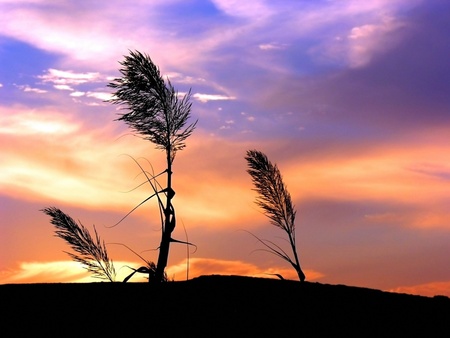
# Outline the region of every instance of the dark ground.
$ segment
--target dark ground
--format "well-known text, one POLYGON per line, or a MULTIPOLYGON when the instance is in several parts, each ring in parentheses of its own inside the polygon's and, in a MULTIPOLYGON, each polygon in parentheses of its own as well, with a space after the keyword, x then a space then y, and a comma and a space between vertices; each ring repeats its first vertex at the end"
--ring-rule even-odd
POLYGON ((18 284, 0 285, 1 319, 2 332, 9 332, 8 337, 42 336, 51 337, 139 336, 146 337, 254 337, 259 336, 294 337, 337 336, 370 337, 448 337, 450 325, 450 298, 442 296, 429 297, 383 292, 378 290, 337 285, 234 276, 214 276, 201 276, 188 281, 166 283, 156 286, 145 283, 29 284, 18 284))

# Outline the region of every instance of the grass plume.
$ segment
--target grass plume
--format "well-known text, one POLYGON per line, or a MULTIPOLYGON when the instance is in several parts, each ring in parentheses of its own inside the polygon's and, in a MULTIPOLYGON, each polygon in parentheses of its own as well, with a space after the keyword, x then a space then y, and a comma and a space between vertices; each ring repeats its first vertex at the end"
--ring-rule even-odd
POLYGON ((50 207, 40 210, 52 218, 51 222, 56 228, 55 232, 56 236, 66 241, 76 253, 65 252, 74 260, 81 263, 85 269, 92 273, 93 277, 108 280, 112 282, 115 281, 116 274, 113 262, 108 256, 105 243, 100 238, 94 226, 95 237, 93 238, 86 227, 81 224, 76 222, 69 216, 56 207, 50 207))
POLYGON ((271 241, 263 240, 252 234, 258 241, 266 247, 267 251, 281 258, 290 263, 297 273, 300 281, 304 281, 306 277, 301 268, 297 252, 295 233, 295 220, 296 212, 292 202, 291 197, 283 180, 281 173, 276 164, 271 163, 265 154, 256 150, 248 150, 245 158, 249 167, 247 171, 250 175, 255 188, 254 189, 258 194, 256 204, 263 209, 264 214, 270 219, 270 223, 284 231, 287 234, 293 255, 293 259, 279 246, 271 241))

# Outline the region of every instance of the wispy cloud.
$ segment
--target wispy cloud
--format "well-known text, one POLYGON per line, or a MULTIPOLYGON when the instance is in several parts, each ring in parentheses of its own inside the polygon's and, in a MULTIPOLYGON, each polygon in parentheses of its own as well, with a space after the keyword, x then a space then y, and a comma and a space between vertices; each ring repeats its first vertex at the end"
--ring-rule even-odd
MULTIPOLYGON (((108 77, 96 72, 75 72, 70 70, 66 71, 49 68, 45 74, 37 77, 40 81, 40 84, 51 84, 52 87, 60 91, 67 91, 71 92, 68 96, 75 98, 92 98, 102 102, 95 102, 83 100, 76 100, 76 102, 88 105, 99 105, 103 102, 108 100, 112 97, 111 93, 100 90, 85 90, 95 85, 99 85, 105 88, 108 77), (82 87, 85 91, 76 90, 76 89, 82 87)), ((46 93, 49 91, 35 88, 26 85, 17 87, 27 92, 32 91, 38 93, 46 93)))
POLYGON ((258 47, 262 50, 268 51, 273 50, 282 50, 286 48, 287 46, 287 44, 271 43, 266 43, 264 44, 260 44, 258 47))
POLYGON ((398 41, 398 36, 394 33, 405 25, 393 17, 385 16, 380 18, 378 22, 373 24, 368 24, 364 23, 360 25, 349 28, 349 30, 339 35, 335 35, 332 39, 326 40, 322 43, 313 47, 309 51, 312 56, 322 62, 344 64, 352 68, 362 67, 368 64, 376 54, 384 53, 395 46, 398 41))
MULTIPOLYGON (((265 1, 254 1, 247 3, 231 0, 216 0, 212 2, 217 9, 228 17, 239 19, 231 24, 226 20, 215 20, 214 25, 207 21, 203 24, 210 28, 201 36, 194 37, 197 49, 190 48, 190 56, 180 52, 192 44, 188 34, 175 34, 177 26, 161 28, 160 23, 164 21, 173 6, 177 7, 179 1, 143 3, 130 2, 125 5, 121 3, 121 11, 116 10, 117 3, 113 1, 88 8, 79 8, 67 3, 55 5, 49 9, 48 5, 38 4, 32 7, 25 7, 19 2, 4 8, 2 34, 33 43, 43 49, 70 55, 80 63, 88 62, 99 67, 113 67, 122 54, 129 48, 140 48, 143 41, 152 41, 146 49, 156 46, 164 46, 163 50, 167 51, 164 56, 155 48, 155 56, 164 65, 178 65, 182 59, 186 65, 200 65, 205 59, 202 55, 213 52, 219 52, 231 42, 244 38, 248 41, 257 41, 269 31, 274 38, 271 44, 258 42, 255 44, 268 48, 279 47, 298 40, 299 37, 310 37, 312 32, 334 32, 342 36, 359 36, 358 46, 362 46, 362 35, 357 33, 365 32, 364 41, 368 41, 369 28, 383 27, 383 21, 387 17, 394 18, 397 8, 408 3, 404 1, 373 1, 368 4, 352 1, 341 4, 330 2, 323 2, 316 4, 308 4, 303 2, 291 3, 271 4, 265 1), (26 28, 25 22, 34 27, 33 31, 26 28), (348 23, 344 25, 337 25, 345 18, 348 23), (278 36, 283 36, 285 41, 278 41, 278 36), (93 15, 99 11, 105 16, 93 15)), ((349 44, 345 48, 352 49, 357 54, 359 49, 349 44)), ((371 49, 365 48, 364 57, 368 57, 371 49)), ((253 57, 245 53, 241 53, 241 57, 253 57)), ((334 40, 330 39, 329 44, 336 44, 334 40)), ((411 7, 417 2, 408 2, 411 7)), ((332 50, 323 46, 322 50, 332 50)), ((318 41, 315 45, 319 46, 322 42, 318 41)), ((379 44, 384 44, 380 39, 379 44)))
POLYGON ((43 89, 30 87, 29 85, 16 85, 16 87, 25 92, 29 92, 33 93, 42 94, 49 92, 48 91, 43 89))
POLYGON ((57 86, 67 86, 67 88, 72 85, 80 85, 86 83, 98 82, 104 80, 99 73, 93 72, 89 72, 79 73, 69 70, 70 71, 65 71, 49 68, 44 75, 37 76, 45 83, 51 83, 57 86))
POLYGON ((216 101, 230 100, 234 100, 235 98, 231 96, 222 95, 216 94, 207 94, 195 93, 193 96, 193 97, 201 102, 216 101))
POLYGON ((79 91, 75 91, 75 92, 70 93, 70 96, 75 97, 80 97, 86 95, 86 93, 84 92, 79 91))
POLYGON ((79 125, 66 116, 56 113, 43 113, 34 109, 20 108, 6 110, 10 113, 0 114, 0 134, 20 135, 45 134, 57 134, 64 135, 74 133, 79 127, 79 125))
POLYGON ((86 93, 87 98, 88 97, 91 97, 102 101, 106 101, 111 99, 112 98, 112 94, 107 92, 102 92, 98 91, 100 92, 90 92, 86 93))
POLYGON ((270 7, 263 1, 258 0, 250 2, 244 2, 237 0, 212 0, 213 3, 222 11, 227 15, 241 17, 251 19, 251 18, 255 19, 260 20, 268 16, 272 11, 270 7))
POLYGON ((68 85, 62 84, 58 84, 54 85, 54 89, 55 88, 59 90, 64 90, 73 91, 73 88, 68 85))

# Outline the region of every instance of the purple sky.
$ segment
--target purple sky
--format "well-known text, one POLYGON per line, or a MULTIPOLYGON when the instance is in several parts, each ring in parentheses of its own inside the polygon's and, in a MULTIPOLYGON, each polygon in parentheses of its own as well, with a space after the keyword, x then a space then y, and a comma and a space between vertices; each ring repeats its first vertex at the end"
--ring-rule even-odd
MULTIPOLYGON (((116 228, 107 229, 150 193, 146 187, 124 194, 139 183, 138 169, 127 155, 149 159, 156 171, 164 169, 164 157, 152 144, 129 135, 130 130, 117 119, 116 107, 104 102, 111 94, 106 84, 118 74, 119 63, 130 49, 147 53, 182 94, 192 87, 192 117, 199 120, 198 127, 174 162, 175 207, 198 250, 190 255, 191 274, 219 273, 257 275, 278 272, 295 279, 292 269, 277 258, 258 251, 259 245, 241 229, 251 231, 262 238, 277 239, 284 235, 272 227, 254 203, 255 196, 244 158, 246 150, 259 149, 278 165, 296 205, 298 250, 309 281, 346 284, 427 295, 450 294, 450 161, 450 3, 444 0, 242 1, 235 0, 189 1, 167 0, 143 1, 90 1, 0 0, 0 140, 3 148, 0 154, 0 282, 86 280, 68 261, 66 244, 53 236, 53 228, 40 209, 54 204, 90 228, 94 224, 108 243, 121 242, 154 261, 159 241, 156 206, 149 203, 116 228)), ((171 250, 168 273, 178 280, 185 278, 186 247, 180 245, 171 250)), ((137 258, 121 246, 110 245, 114 261, 139 265, 137 258)), ((181 223, 174 236, 186 238, 181 223)))

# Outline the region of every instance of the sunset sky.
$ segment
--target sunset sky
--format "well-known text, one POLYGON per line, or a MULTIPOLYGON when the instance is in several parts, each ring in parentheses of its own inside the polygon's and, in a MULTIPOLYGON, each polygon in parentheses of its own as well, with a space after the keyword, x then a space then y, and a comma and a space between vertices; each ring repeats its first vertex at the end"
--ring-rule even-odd
POLYGON ((153 144, 138 137, 118 118, 117 106, 104 102, 112 96, 107 83, 119 75, 120 62, 132 49, 148 54, 181 94, 192 88, 192 120, 199 122, 185 149, 177 153, 173 170, 174 204, 179 221, 173 237, 197 244, 197 251, 180 244, 172 244, 167 272, 170 279, 185 280, 189 260, 189 278, 204 274, 233 274, 270 277, 270 273, 280 273, 286 278, 296 279, 295 271, 284 261, 260 250, 261 246, 247 231, 285 246, 284 233, 272 226, 254 202, 256 197, 244 158, 247 150, 259 149, 278 165, 297 210, 296 233, 301 263, 309 281, 334 284, 343 284, 431 296, 438 294, 450 296, 450 2, 446 0, 281 0, 154 0, 100 1, 0 0, 0 283, 93 281, 91 277, 64 252, 71 249, 55 235, 49 217, 39 210, 53 205, 92 230, 94 223, 121 277, 144 263, 122 243, 146 259, 156 261, 161 232, 156 202, 150 200, 119 225, 111 227, 152 192, 148 185, 132 190, 144 180, 132 158, 138 159, 147 170, 159 173, 165 169, 165 157, 153 144))

